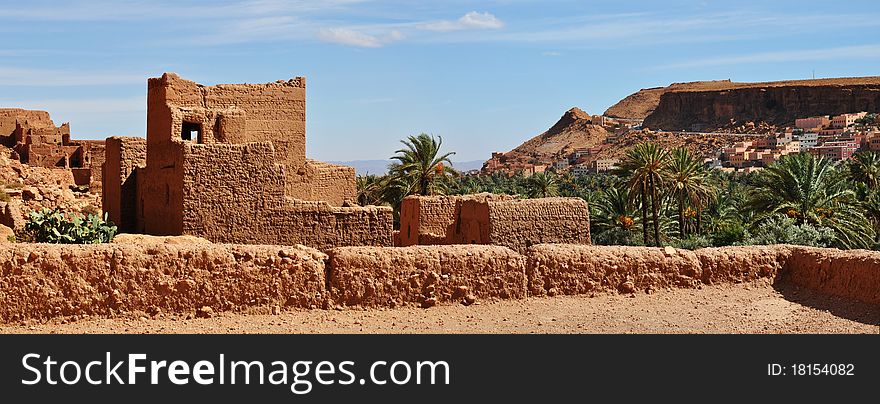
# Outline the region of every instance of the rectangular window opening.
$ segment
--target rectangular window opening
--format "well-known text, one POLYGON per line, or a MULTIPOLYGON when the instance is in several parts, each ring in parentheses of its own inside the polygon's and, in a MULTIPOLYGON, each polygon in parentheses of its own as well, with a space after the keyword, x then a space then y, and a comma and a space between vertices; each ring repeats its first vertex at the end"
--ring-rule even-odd
POLYGON ((202 131, 201 124, 197 123, 189 122, 184 121, 182 124, 181 139, 187 141, 191 141, 201 143, 201 139, 202 131))

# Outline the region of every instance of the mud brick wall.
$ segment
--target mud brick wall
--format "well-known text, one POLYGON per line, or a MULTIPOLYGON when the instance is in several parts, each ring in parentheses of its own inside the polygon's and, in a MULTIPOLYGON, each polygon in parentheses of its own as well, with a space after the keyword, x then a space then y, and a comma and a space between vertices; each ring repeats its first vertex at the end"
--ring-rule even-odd
POLYGON ((631 289, 643 291, 650 289, 658 290, 670 287, 693 287, 700 281, 702 274, 700 261, 693 251, 644 247, 566 245, 558 244, 547 244, 530 247, 527 252, 528 260, 527 269, 530 293, 534 295, 578 294, 624 290, 628 286, 623 283, 630 282, 631 289))
POLYGON ((295 167, 305 164, 305 79, 301 77, 267 84, 222 84, 214 86, 202 86, 192 81, 182 79, 174 73, 166 73, 160 78, 151 78, 148 82, 148 112, 148 134, 158 142, 167 142, 173 139, 179 139, 184 120, 202 125, 204 143, 208 144, 218 142, 234 144, 269 141, 275 143, 276 151, 280 161, 295 167), (241 130, 229 130, 221 125, 229 125, 241 130))
POLYGON ((328 283, 330 298, 337 304, 347 306, 394 306, 410 303, 423 304, 450 303, 460 301, 470 293, 476 298, 525 298, 526 292, 525 259, 519 254, 507 248, 495 246, 463 246, 416 246, 395 248, 355 247, 334 248, 328 251, 329 258, 328 283))
POLYGON ((400 211, 401 246, 418 245, 429 245, 461 243, 471 243, 460 236, 460 227, 461 209, 464 201, 473 201, 484 202, 488 200, 513 200, 517 198, 509 195, 483 193, 470 195, 428 196, 408 196, 402 201, 400 211))
POLYGON ((102 166, 102 201, 103 211, 107 212, 109 220, 116 224, 121 232, 134 232, 137 227, 137 216, 138 194, 136 167, 143 167, 146 162, 146 139, 135 137, 111 137, 106 139, 104 156, 105 160, 102 166))
POLYGON ((29 165, 33 166, 50 168, 53 167, 60 167, 67 168, 71 165, 69 162, 72 158, 79 150, 79 146, 64 146, 48 143, 36 143, 34 144, 28 144, 19 150, 23 161, 29 165))
MULTIPOLYGON (((289 245, 302 244, 318 248, 358 245, 392 246, 393 212, 389 207, 334 207, 325 202, 295 200, 285 196, 285 165, 276 163, 274 143, 263 142, 236 145, 220 144, 206 145, 184 144, 182 171, 182 220, 180 233, 204 237, 215 242, 253 243, 289 245)), ((162 190, 158 190, 159 204, 163 197, 162 190)), ((166 196, 165 200, 172 204, 173 196, 166 196)), ((146 218, 167 221, 168 217, 146 218)))
POLYGON ((772 245, 768 246, 753 246, 710 248, 699 249, 694 251, 701 264, 702 272, 701 281, 706 284, 723 283, 735 283, 752 281, 761 278, 772 278, 782 271, 784 266, 790 259, 792 252, 791 247, 784 245, 772 245))
POLYGON ((102 179, 103 171, 102 167, 105 160, 105 145, 104 141, 98 140, 79 140, 71 143, 81 147, 81 165, 85 168, 89 168, 90 172, 90 181, 89 185, 92 192, 100 192, 103 181, 102 179))
POLYGON ((324 201, 338 207, 346 200, 356 200, 355 169, 305 159, 305 79, 301 77, 267 84, 224 84, 213 86, 203 86, 168 72, 160 78, 151 78, 148 83, 148 163, 150 175, 155 174, 173 181, 149 185, 159 191, 164 186, 175 186, 179 170, 169 174, 154 171, 154 167, 173 167, 179 163, 175 158, 182 143, 237 145, 270 141, 273 145, 275 162, 284 164, 285 195, 295 199, 324 201), (184 124, 197 126, 201 133, 198 139, 183 140, 181 135, 184 124))
POLYGON ((472 201, 464 202, 462 210, 461 242, 468 243, 473 242, 506 246, 523 253, 529 246, 544 243, 590 244, 589 208, 586 202, 579 198, 541 198, 534 199, 496 201, 490 200, 483 203, 472 201))
POLYGON ((454 232, 454 224, 457 220, 458 207, 460 198, 455 196, 439 196, 431 197, 409 196, 401 201, 400 214, 400 238, 401 246, 420 245, 420 237, 435 239, 433 243, 426 240, 424 244, 446 244, 447 237, 454 232))
POLYGON ((26 123, 30 126, 35 127, 54 127, 54 124, 50 117, 49 113, 45 111, 33 110, 27 110, 15 108, 0 108, 0 137, 11 137, 16 129, 16 122, 26 123))
POLYGON ((266 245, 220 245, 189 237, 157 238, 132 235, 124 244, 82 245, 0 244, 0 322, 87 314, 111 315, 165 312, 191 313, 204 305, 217 311, 240 310, 246 307, 272 305, 307 308, 335 306, 392 307, 409 304, 428 306, 484 299, 519 299, 531 296, 606 293, 645 293, 670 287, 691 288, 714 283, 735 283, 762 279, 789 282, 823 293, 880 305, 880 252, 848 251, 791 246, 724 247, 692 251, 667 248, 547 244, 530 247, 524 255, 502 246, 462 245, 393 247, 336 247, 324 253, 304 246, 286 247, 266 245))
POLYGON ((824 293, 859 300, 873 304, 880 304, 880 253, 866 250, 843 251, 832 249, 828 249, 793 246, 790 259, 785 263, 784 279, 798 285, 824 293))
POLYGON ((314 160, 307 159, 304 165, 296 169, 289 167, 285 169, 289 172, 285 176, 286 183, 285 194, 292 198, 313 201, 325 201, 334 206, 341 206, 346 200, 354 202, 357 200, 356 173, 353 167, 335 165, 314 160))
POLYGON ((216 311, 238 310, 251 306, 274 305, 307 308, 320 306, 324 299, 324 255, 318 251, 304 247, 248 246, 202 244, 179 245, 169 244, 128 245, 114 244, 92 245, 3 244, 0 248, 0 321, 6 322, 27 319, 45 319, 57 316, 80 315, 116 315, 131 312, 193 312, 199 307, 210 306, 216 311))
POLYGON ((527 253, 529 261, 528 267, 530 291, 533 295, 576 294, 621 290, 630 287, 636 291, 657 290, 673 287, 693 287, 701 284, 736 283, 753 281, 759 279, 773 279, 782 272, 792 253, 792 249, 786 245, 709 248, 692 251, 672 248, 546 244, 531 247, 527 253), (623 284, 631 281, 631 285, 623 284))

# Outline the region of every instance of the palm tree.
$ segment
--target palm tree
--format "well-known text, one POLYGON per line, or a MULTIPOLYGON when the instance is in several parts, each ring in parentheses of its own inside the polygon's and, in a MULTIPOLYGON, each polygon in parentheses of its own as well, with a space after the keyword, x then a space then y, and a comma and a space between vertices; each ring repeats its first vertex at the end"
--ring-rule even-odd
POLYGON ((558 188, 559 182, 557 177, 555 174, 542 172, 538 172, 527 178, 525 182, 527 191, 527 196, 530 198, 540 198, 558 196, 558 188))
POLYGON ((784 156, 776 163, 763 170, 755 179, 755 188, 750 195, 748 206, 756 214, 755 222, 759 223, 777 214, 783 214, 795 219, 798 224, 808 224, 831 228, 835 233, 837 246, 843 248, 868 248, 874 237, 874 230, 866 217, 851 185, 842 174, 836 169, 831 160, 806 153, 784 156))
POLYGON ((391 176, 408 183, 412 185, 411 192, 421 195, 433 195, 445 192, 449 175, 458 175, 452 167, 449 158, 455 152, 449 152, 441 155, 442 138, 422 133, 401 141, 406 147, 396 151, 396 155, 391 157, 395 162, 389 168, 391 176))
POLYGON ((714 197, 715 191, 710 182, 710 177, 701 162, 684 147, 671 150, 668 163, 664 171, 669 196, 675 200, 677 204, 678 228, 680 238, 687 236, 686 216, 691 217, 697 217, 702 211, 707 202, 714 197))
POLYGON ((375 175, 371 175, 359 175, 356 177, 357 199, 357 203, 362 206, 369 205, 377 205, 381 200, 381 189, 380 187, 381 177, 375 175))
POLYGON ((668 157, 668 152, 653 142, 643 142, 630 149, 618 167, 618 172, 628 179, 627 184, 629 194, 632 199, 638 198, 642 212, 642 222, 644 243, 648 245, 647 212, 649 201, 651 206, 654 240, 655 245, 660 246, 660 226, 658 218, 661 202, 659 192, 663 185, 664 181, 663 171, 667 163, 668 157))
POLYGON ((862 151, 854 154, 848 165, 849 173, 852 180, 866 185, 871 190, 876 190, 880 184, 880 153, 873 151, 862 151))
POLYGON ((591 211, 595 212, 594 217, 591 218, 597 233, 603 231, 615 228, 631 231, 637 226, 638 218, 638 208, 633 205, 625 186, 610 187, 602 193, 591 206, 596 207, 591 211))

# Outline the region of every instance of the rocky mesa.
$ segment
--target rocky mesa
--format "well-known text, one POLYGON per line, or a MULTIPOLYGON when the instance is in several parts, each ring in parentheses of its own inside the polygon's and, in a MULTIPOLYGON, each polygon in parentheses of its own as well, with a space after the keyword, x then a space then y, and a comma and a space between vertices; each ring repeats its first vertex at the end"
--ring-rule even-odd
POLYGON ((754 83, 714 82, 710 85, 706 83, 692 88, 682 87, 669 89, 661 94, 654 110, 644 118, 644 126, 652 129, 675 130, 688 130, 720 127, 735 122, 765 122, 778 125, 792 123, 797 118, 821 115, 831 115, 859 111, 875 111, 880 109, 880 77, 859 77, 754 83))

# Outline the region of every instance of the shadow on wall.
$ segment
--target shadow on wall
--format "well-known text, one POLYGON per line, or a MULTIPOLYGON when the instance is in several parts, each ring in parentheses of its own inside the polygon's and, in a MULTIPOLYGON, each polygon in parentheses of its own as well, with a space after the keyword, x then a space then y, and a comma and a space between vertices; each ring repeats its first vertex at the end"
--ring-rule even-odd
POLYGON ((825 294, 794 284, 787 280, 784 274, 775 280, 772 287, 781 294, 788 301, 816 309, 830 312, 836 316, 869 325, 876 325, 880 328, 880 307, 851 299, 825 294))

